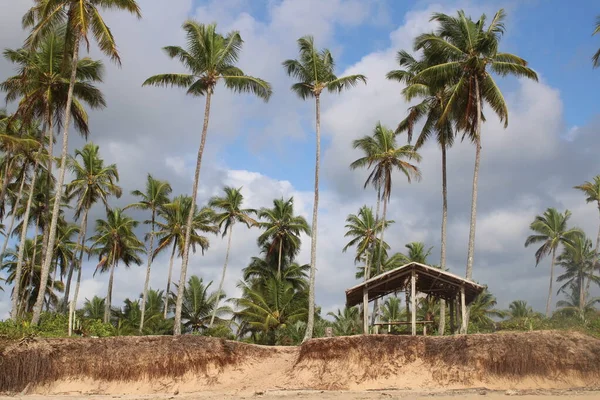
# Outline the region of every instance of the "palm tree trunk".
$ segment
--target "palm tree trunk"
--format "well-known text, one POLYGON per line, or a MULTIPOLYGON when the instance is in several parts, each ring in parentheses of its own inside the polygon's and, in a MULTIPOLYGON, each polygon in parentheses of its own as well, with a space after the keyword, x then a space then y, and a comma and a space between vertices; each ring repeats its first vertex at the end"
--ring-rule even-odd
POLYGON ((546 307, 546 318, 550 318, 550 310, 551 306, 553 285, 554 277, 555 255, 556 249, 552 249, 551 267, 550 276, 549 289, 546 307))
POLYGON ((0 191, 0 209, 3 209, 4 207, 6 191, 7 191, 10 180, 12 176, 12 157, 7 161, 4 174, 4 178, 0 191))
MULTIPOLYGON (((0 253, 0 259, 3 259, 4 254, 5 254, 9 239, 13 229, 15 221, 16 221, 15 210, 12 210, 11 214, 11 221, 7 230, 6 231, 6 239, 3 245, 2 250, 0 253)), ((25 183, 26 179, 26 173, 23 173, 22 179, 15 203, 14 209, 18 206, 21 201, 25 183)))
POLYGON ((203 154, 206 141, 210 112, 210 108, 212 92, 212 88, 207 90, 206 97, 205 112, 204 121, 200 145, 198 150, 196 167, 192 192, 192 202, 187 221, 185 236, 181 270, 177 297, 174 322, 174 335, 181 335, 181 316, 188 263, 189 261, 189 253, 193 219, 196 206, 196 200, 200 174, 203 154))
POLYGON ((164 307, 163 317, 166 319, 167 317, 169 301, 170 289, 172 273, 173 266, 175 253, 177 245, 177 239, 174 239, 173 247, 170 259, 170 262, 168 274, 168 279, 166 289, 164 307))
MULTIPOLYGON (((110 317, 112 297, 113 284, 114 280, 114 273, 116 265, 116 258, 111 265, 111 267, 108 285, 107 296, 105 302, 104 320, 103 318, 104 323, 110 323, 110 317)), ((113 255, 113 259, 115 258, 113 255)))
POLYGON ((214 308, 212 314, 210 323, 209 328, 213 328, 214 321, 219 304, 219 302, 226 274, 226 270, 228 263, 229 256, 232 237, 232 231, 233 225, 230 225, 228 239, 228 243, 226 253, 225 262, 223 267, 222 276, 220 281, 214 308))
MULTIPOLYGON (((382 227, 380 238, 380 249, 379 256, 377 261, 377 265, 376 272, 378 276, 381 272, 381 266, 383 258, 384 246, 384 236, 386 220, 387 210, 387 204, 389 200, 384 194, 383 200, 382 227)), ((374 305, 372 321, 372 326, 376 323, 378 316, 379 312, 378 307, 378 301, 376 298, 374 301, 374 305)), ((377 327, 375 329, 375 333, 379 333, 377 327)))
POLYGON ((141 335, 144 323, 145 313, 145 307, 147 298, 147 294, 149 285, 151 268, 152 257, 154 241, 155 219, 156 212, 153 208, 152 214, 151 227, 152 231, 150 237, 150 243, 148 253, 148 260, 145 280, 141 306, 141 317, 139 331, 141 335))
POLYGON ((55 187, 55 196, 52 213, 52 218, 49 230, 49 235, 47 249, 41 269, 41 273, 40 290, 34 308, 33 316, 31 322, 34 326, 38 324, 40 319, 46 285, 53 253, 56 237, 56 233, 61 201, 66 169, 66 164, 68 152, 68 141, 71 116, 71 110, 73 98, 73 94, 76 78, 79 49, 79 35, 76 35, 73 50, 71 70, 71 74, 64 117, 64 125, 61 160, 59 175, 55 187))
MULTIPOLYGON (((594 255, 594 262, 597 263, 599 251, 600 251, 600 224, 597 237, 595 250, 594 255)), ((589 277, 586 284, 585 294, 587 295, 587 292, 588 294, 591 283, 591 276, 589 277)), ((598 263, 598 270, 600 273, 600 263, 598 263)), ((600 210, 600 203, 599 201, 598 206, 599 212, 600 210)), ((592 267, 592 269, 591 274, 592 276, 594 271, 592 267)))
MULTIPOLYGON (((369 331, 368 326, 369 328, 368 319, 368 292, 365 290, 363 290, 363 333, 366 335, 369 331)), ((365 281, 369 280, 370 270, 370 261, 369 252, 366 252, 365 272, 364 273, 365 281)))
POLYGON ((85 239, 87 226, 87 218, 89 209, 85 208, 84 213, 82 217, 82 222, 80 228, 80 232, 78 236, 77 246, 80 250, 80 253, 77 259, 73 259, 70 265, 67 278, 65 287, 64 298, 62 308, 65 312, 70 310, 69 303, 70 286, 71 286, 72 277, 76 263, 80 268, 82 264, 83 248, 85 243, 85 239))
MULTIPOLYGON (((442 201, 443 199, 442 209, 441 242, 440 268, 445 271, 446 267, 446 247, 447 225, 447 153, 446 155, 447 149, 444 142, 442 146, 442 201)), ((438 331, 438 335, 444 335, 445 327, 446 303, 444 299, 440 299, 440 315, 438 331)))
POLYGON ((309 285, 308 314, 306 330, 303 343, 312 338, 314 327, 315 299, 315 286, 316 264, 317 238, 317 222, 318 214, 319 192, 320 151, 321 138, 320 135, 320 96, 318 93, 315 98, 316 116, 316 153, 315 170, 314 193, 314 199, 311 232, 311 249, 309 285))
POLYGON ((283 240, 280 239, 279 246, 278 265, 278 278, 281 278, 281 271, 282 253, 282 248, 283 240))
MULTIPOLYGON (((481 154, 481 117, 482 119, 480 92, 478 80, 475 80, 476 103, 477 113, 477 122, 475 142, 475 161, 473 177, 472 197, 470 223, 469 240, 466 273, 466 280, 472 280, 475 244, 476 222, 477 201, 478 191, 478 179, 481 154)), ((468 307, 463 310, 463 317, 461 329, 461 333, 466 334, 468 328, 469 314, 470 308, 468 307)))
MULTIPOLYGON (((33 198, 35 190, 35 184, 37 173, 38 162, 37 159, 33 169, 33 172, 28 199, 24 216, 22 221, 22 225, 20 241, 17 262, 13 292, 11 318, 15 321, 17 320, 19 307, 18 300, 18 294, 20 290, 20 284, 23 266, 24 253, 27 234, 28 223, 30 215, 33 198)), ((31 275, 33 275, 33 268, 35 264, 35 258, 32 262, 32 270, 31 275)))
MULTIPOLYGON (((80 287, 82 272, 82 263, 83 257, 86 238, 87 225, 88 215, 89 209, 86 207, 83 214, 78 243, 79 249, 79 254, 77 259, 78 271, 75 289, 73 299, 69 305, 69 314, 73 322, 80 287)), ((70 324, 69 329, 69 336, 71 336, 72 331, 72 327, 70 324)), ((64 297, 68 302, 68 295, 64 297)))

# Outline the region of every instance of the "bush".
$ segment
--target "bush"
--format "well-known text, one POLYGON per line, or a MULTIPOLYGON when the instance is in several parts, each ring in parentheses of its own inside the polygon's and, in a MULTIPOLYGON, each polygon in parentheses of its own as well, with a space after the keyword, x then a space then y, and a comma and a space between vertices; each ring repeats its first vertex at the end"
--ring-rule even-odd
POLYGON ((116 335, 115 327, 111 324, 104 323, 100 320, 83 320, 80 325, 80 329, 75 329, 74 332, 83 336, 107 337, 116 335))
POLYGON ((235 340, 235 336, 229 326, 223 325, 216 325, 211 328, 204 329, 202 332, 194 332, 193 334, 202 336, 206 336, 231 340, 235 340))

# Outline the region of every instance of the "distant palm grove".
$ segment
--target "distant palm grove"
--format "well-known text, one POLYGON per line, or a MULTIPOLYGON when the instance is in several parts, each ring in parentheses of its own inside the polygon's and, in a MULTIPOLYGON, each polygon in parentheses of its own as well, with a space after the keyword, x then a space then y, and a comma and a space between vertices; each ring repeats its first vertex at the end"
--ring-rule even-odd
MULTIPOLYGON (((203 186, 202 165, 206 140, 209 135, 213 93, 227 90, 269 101, 273 88, 264 78, 246 74, 237 63, 244 46, 239 32, 220 33, 216 25, 189 20, 183 23, 186 44, 163 47, 166 56, 179 62, 186 73, 157 72, 140 83, 149 91, 175 87, 205 100, 204 123, 198 133, 197 161, 192 184, 188 193, 174 193, 167 176, 148 176, 144 186, 125 188, 120 186, 118 166, 106 164, 100 147, 93 143, 94 127, 89 125, 88 112, 109 106, 97 85, 103 81, 104 63, 82 55, 93 42, 110 62, 121 64, 117 41, 101 16, 110 8, 142 19, 142 12, 136 0, 35 0, 21 22, 29 34, 21 49, 4 49, 4 58, 14 66, 14 75, 0 84, 8 106, 0 115, 0 216, 4 238, 1 253, 3 290, 10 291, 10 318, 0 324, 0 334, 94 336, 191 333, 250 341, 263 344, 296 344, 332 330, 335 335, 363 334, 362 307, 345 308, 324 315, 314 301, 317 272, 320 161, 321 151, 321 102, 335 102, 335 94, 369 82, 365 75, 336 76, 334 57, 328 49, 319 49, 312 36, 299 37, 297 59, 279 60, 290 79, 292 92, 315 105, 315 165, 301 167, 307 177, 314 173, 314 203, 310 221, 295 213, 294 198, 278 198, 258 209, 248 209, 241 188, 228 187, 204 204, 197 203, 197 192, 203 186), (216 283, 203 280, 201 265, 194 274, 188 269, 191 253, 204 254, 217 239, 226 241, 221 278, 216 283), (238 277, 228 271, 237 236, 246 228, 260 231, 255 254, 238 277), (145 280, 139 283, 139 296, 118 304, 112 299, 122 268, 145 268, 145 280), (82 267, 85 260, 95 261, 94 279, 108 281, 106 296, 92 298, 82 291, 82 267), (161 287, 149 287, 156 255, 163 254, 170 265, 161 287), (69 155, 69 138, 73 131, 90 141, 69 155), (225 281, 236 281, 241 296, 230 299, 223 290, 225 281), (123 208, 113 207, 113 200, 128 192, 136 201, 123 208), (298 260, 302 244, 310 247, 310 259, 298 260), (142 222, 131 217, 131 209, 141 210, 146 216, 142 222), (93 207, 106 213, 102 219, 89 218, 93 207)), ((433 14, 436 30, 416 37, 412 49, 398 49, 398 69, 388 72, 389 85, 398 85, 398 93, 413 105, 403 113, 399 110, 397 127, 378 123, 362 137, 347 145, 361 154, 348 168, 368 171, 364 189, 372 191, 373 205, 366 205, 347 217, 345 251, 355 254, 356 272, 346 265, 337 266, 340 274, 354 274, 363 281, 413 261, 446 270, 448 203, 447 158, 456 139, 471 141, 475 157, 465 278, 472 279, 474 270, 479 166, 487 150, 480 147, 488 116, 495 113, 506 128, 509 123, 508 107, 496 81, 508 75, 537 81, 538 75, 521 56, 502 52, 505 12, 501 10, 490 18, 473 19, 460 10, 455 15, 433 14), (395 222, 387 218, 395 175, 404 176, 409 183, 422 180, 420 148, 430 141, 438 144, 441 158, 441 247, 438 253, 424 243, 414 242, 395 249, 385 230, 395 222)), ((409 304, 416 302, 419 320, 432 321, 430 334, 486 332, 502 329, 537 329, 577 327, 600 334, 599 300, 589 294, 600 282, 600 230, 594 240, 569 223, 570 212, 549 208, 532 217, 531 236, 522 238, 525 246, 536 249, 530 268, 543 262, 550 265, 547 303, 543 315, 521 300, 514 300, 506 311, 496 308, 496 298, 487 289, 476 299, 459 325, 446 324, 447 303, 428 296, 391 295, 374 302, 370 332, 377 332, 374 323, 407 320, 409 304), (564 294, 559 302, 552 301, 557 292, 564 294)), ((600 175, 584 177, 572 183, 585 201, 600 209, 600 175)), ((405 333, 397 324, 382 330, 386 333, 405 333)), ((591 62, 599 67, 600 49, 591 62)), ((600 18, 594 33, 600 34, 600 18)))

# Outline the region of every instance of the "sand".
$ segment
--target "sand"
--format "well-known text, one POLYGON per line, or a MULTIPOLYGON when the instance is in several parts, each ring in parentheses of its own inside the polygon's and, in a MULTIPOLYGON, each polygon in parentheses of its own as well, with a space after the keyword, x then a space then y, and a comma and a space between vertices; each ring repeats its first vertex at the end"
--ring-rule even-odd
MULTIPOLYGON (((257 392, 245 394, 233 394, 225 392, 209 392, 191 393, 183 395, 165 394, 158 394, 143 396, 128 395, 124 396, 102 396, 98 395, 82 396, 43 396, 39 395, 17 396, 22 400, 112 400, 116 399, 123 400, 234 400, 248 399, 287 400, 295 399, 304 400, 378 400, 386 399, 419 400, 429 399, 434 400, 506 400, 509 396, 521 400, 564 400, 568 399, 583 400, 600 400, 600 391, 580 390, 556 391, 490 391, 482 389, 469 390, 425 392, 384 390, 372 391, 277 391, 257 392)), ((14 400, 15 397, 0 396, 0 400, 14 400)))

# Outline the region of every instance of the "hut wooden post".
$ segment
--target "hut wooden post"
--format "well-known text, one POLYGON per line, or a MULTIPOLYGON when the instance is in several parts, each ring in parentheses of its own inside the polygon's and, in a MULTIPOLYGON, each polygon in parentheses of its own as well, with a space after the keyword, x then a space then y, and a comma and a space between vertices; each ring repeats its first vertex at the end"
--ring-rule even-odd
POLYGON ((363 290, 363 331, 364 335, 369 333, 368 312, 368 290, 366 284, 363 290))
POLYGON ((416 334, 416 274, 414 268, 411 273, 411 319, 412 335, 415 336, 416 334))
POLYGON ((454 298, 450 300, 449 301, 450 312, 449 310, 450 318, 450 329, 452 334, 455 334, 455 324, 456 320, 455 307, 456 299, 454 298))
POLYGON ((461 286, 460 290, 461 308, 461 326, 462 324, 461 333, 466 335, 468 330, 467 311, 465 299, 465 291, 464 286, 461 286))

